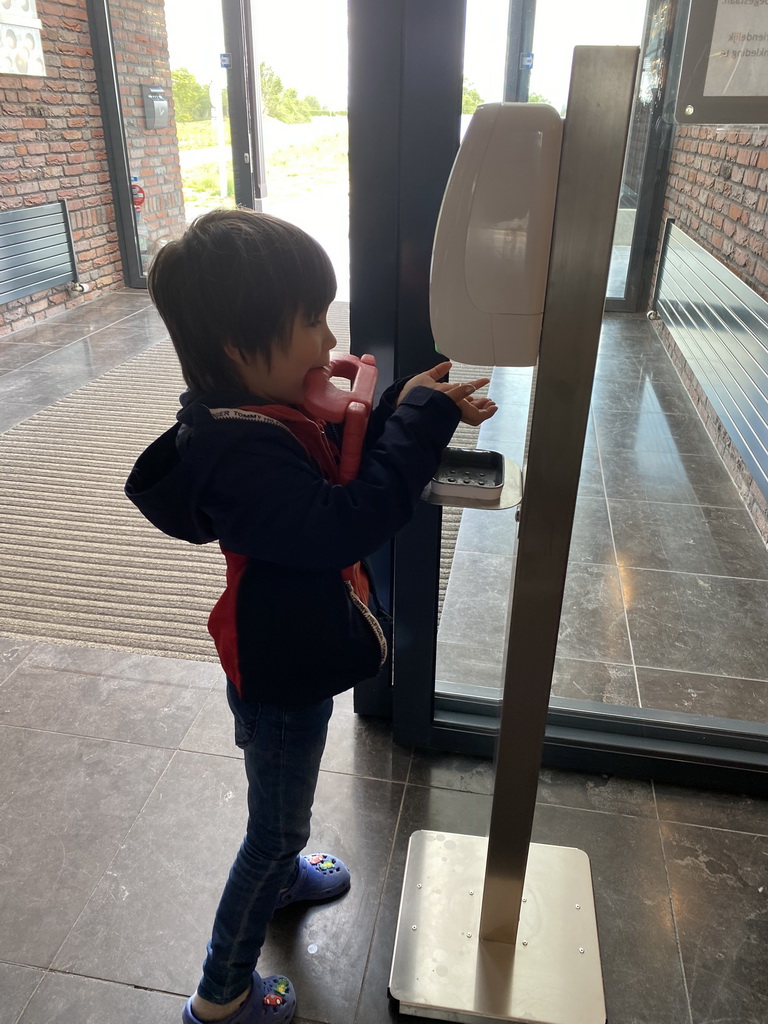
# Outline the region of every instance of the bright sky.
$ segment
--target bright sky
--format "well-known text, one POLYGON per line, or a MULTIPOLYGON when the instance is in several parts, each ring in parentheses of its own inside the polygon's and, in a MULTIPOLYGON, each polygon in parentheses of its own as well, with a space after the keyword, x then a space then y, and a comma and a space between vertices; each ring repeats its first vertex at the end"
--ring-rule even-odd
MULTIPOLYGON (((286 87, 296 88, 300 96, 313 95, 332 110, 347 108, 347 0, 251 0, 258 59, 272 66, 286 87)), ((567 95, 572 49, 577 44, 612 45, 637 45, 640 41, 646 0, 538 0, 534 45, 534 66, 530 88, 548 98, 559 110, 567 95)), ((219 0, 165 0, 172 67, 187 66, 200 81, 208 82, 221 75, 219 57, 223 49, 219 0)), ((465 74, 486 101, 502 100, 508 0, 467 0, 467 22, 465 52, 465 74)))

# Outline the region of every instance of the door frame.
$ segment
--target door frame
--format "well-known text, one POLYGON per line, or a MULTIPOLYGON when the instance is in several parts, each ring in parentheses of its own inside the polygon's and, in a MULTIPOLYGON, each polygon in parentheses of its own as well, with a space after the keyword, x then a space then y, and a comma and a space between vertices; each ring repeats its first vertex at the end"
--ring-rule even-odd
MULTIPOLYGON (((250 0, 221 0, 225 46, 232 59, 226 73, 236 204, 253 209, 261 209, 261 200, 266 195, 265 172, 261 123, 261 101, 260 78, 254 50, 250 0)), ((147 287, 147 276, 143 269, 131 187, 130 161, 120 97, 119 81, 110 13, 109 0, 87 0, 87 10, 92 41, 97 88, 102 115, 112 194, 115 210, 118 240, 126 287, 139 289, 147 287)))

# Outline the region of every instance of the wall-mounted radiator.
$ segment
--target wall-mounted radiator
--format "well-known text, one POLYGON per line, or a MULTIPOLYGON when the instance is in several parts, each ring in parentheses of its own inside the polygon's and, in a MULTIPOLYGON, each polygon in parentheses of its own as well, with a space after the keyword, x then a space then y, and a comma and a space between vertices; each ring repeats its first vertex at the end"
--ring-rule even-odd
POLYGON ((699 383, 704 394, 717 413, 733 444, 763 494, 768 498, 768 304, 734 274, 670 221, 667 226, 654 302, 655 309, 667 327, 699 383))
POLYGON ((4 211, 0 211, 0 304, 66 283, 77 284, 78 276, 68 213, 65 201, 61 200, 53 203, 4 211))

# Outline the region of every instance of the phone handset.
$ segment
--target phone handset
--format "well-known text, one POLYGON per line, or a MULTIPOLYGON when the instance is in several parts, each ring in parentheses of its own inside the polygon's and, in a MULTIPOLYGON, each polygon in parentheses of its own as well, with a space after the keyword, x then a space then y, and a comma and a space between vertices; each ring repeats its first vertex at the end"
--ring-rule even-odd
POLYGON ((361 358, 347 353, 332 360, 329 366, 311 370, 307 375, 303 406, 313 415, 335 423, 345 423, 341 454, 340 469, 341 483, 347 483, 356 477, 359 467, 364 439, 373 402, 378 373, 374 356, 365 353, 361 358), (351 385, 349 390, 338 389, 332 382, 333 377, 348 379, 351 385))

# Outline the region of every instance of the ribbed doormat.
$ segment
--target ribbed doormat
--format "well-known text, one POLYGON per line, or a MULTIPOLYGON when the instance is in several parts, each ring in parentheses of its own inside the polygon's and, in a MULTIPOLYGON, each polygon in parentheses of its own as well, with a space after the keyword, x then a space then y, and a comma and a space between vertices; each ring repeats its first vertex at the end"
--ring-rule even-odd
MULTIPOLYGON (((173 423, 183 382, 170 342, 163 342, 102 376, 0 436, 0 634, 12 638, 108 648, 171 657, 215 661, 215 652, 206 628, 207 617, 224 584, 224 560, 215 544, 198 547, 165 537, 143 519, 123 495, 123 483, 136 457, 152 439, 173 423)), ((451 509, 444 517, 442 572, 444 589, 461 514, 451 509)), ((339 303, 332 312, 340 350, 348 349, 347 305, 339 303)), ((475 433, 464 428, 454 443, 472 445, 475 433)), ((457 367, 454 378, 477 376, 479 368, 457 367)))

